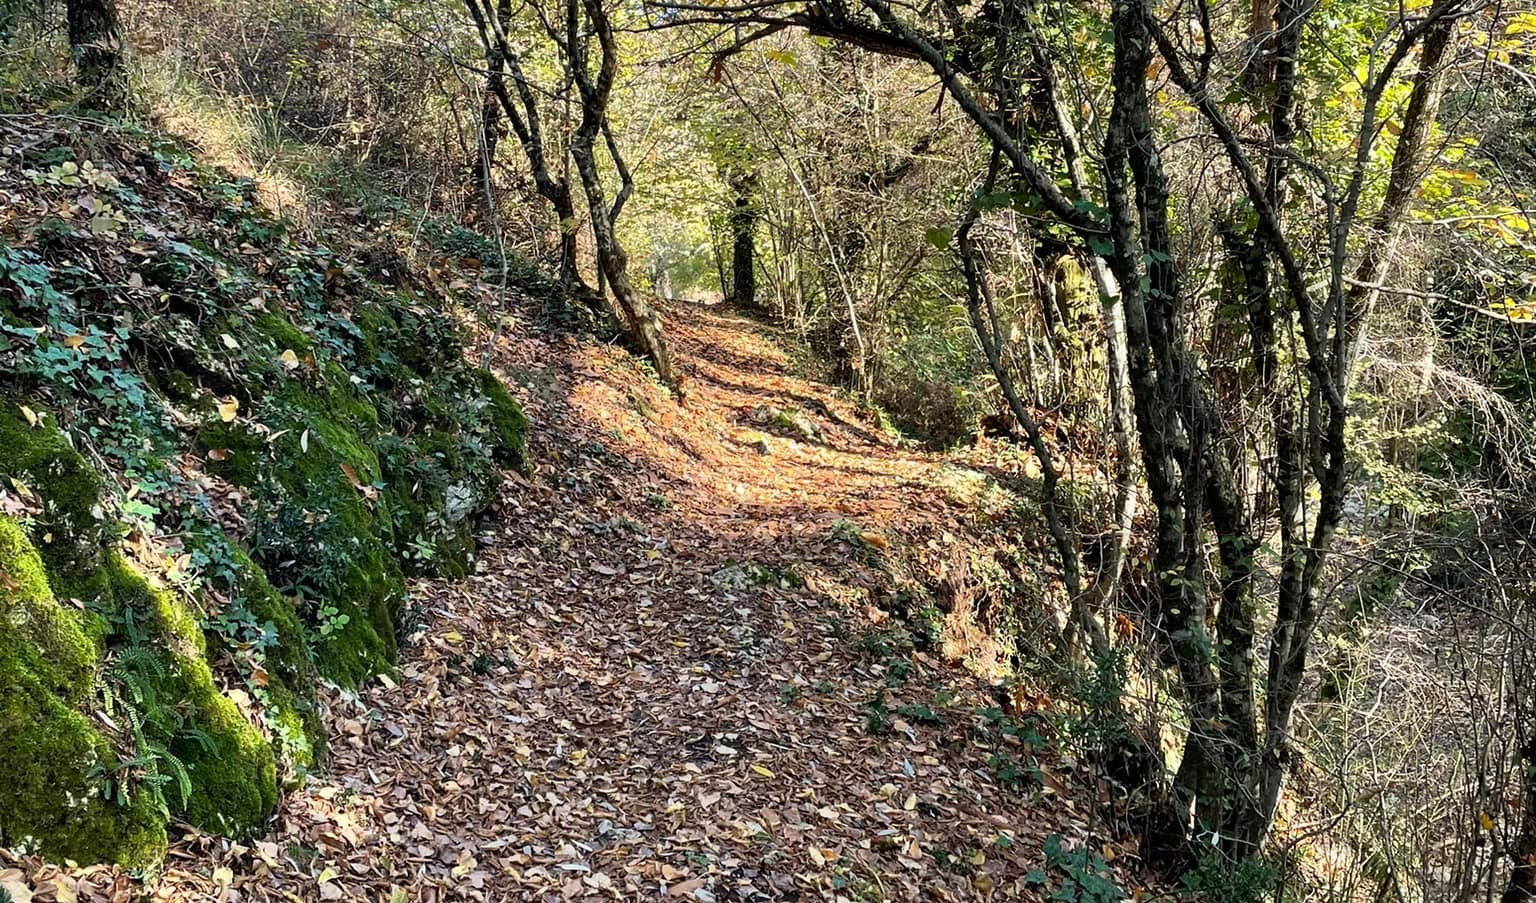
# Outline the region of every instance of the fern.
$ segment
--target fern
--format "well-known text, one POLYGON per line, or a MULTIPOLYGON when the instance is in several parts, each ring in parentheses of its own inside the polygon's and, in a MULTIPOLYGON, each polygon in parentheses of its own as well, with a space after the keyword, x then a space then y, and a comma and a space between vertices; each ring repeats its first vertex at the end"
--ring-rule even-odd
MULTIPOLYGON (((192 789, 190 775, 183 762, 166 747, 151 743, 148 749, 151 756, 155 761, 155 777, 162 779, 157 787, 174 783, 178 793, 178 807, 184 809, 190 800, 192 789)), ((165 809, 165 801, 162 793, 160 803, 165 809)))
POLYGON ((186 808, 192 793, 191 777, 185 763, 168 748, 171 741, 181 738, 194 742, 210 754, 218 751, 211 737, 197 728, 185 726, 183 716, 177 709, 162 702, 156 686, 167 677, 167 668, 152 649, 135 645, 116 650, 107 669, 101 692, 104 709, 108 716, 124 721, 123 738, 131 744, 131 753, 109 771, 103 768, 93 769, 92 776, 102 780, 104 797, 126 807, 135 791, 146 793, 157 808, 169 818, 171 810, 166 788, 174 788, 178 808, 186 808))

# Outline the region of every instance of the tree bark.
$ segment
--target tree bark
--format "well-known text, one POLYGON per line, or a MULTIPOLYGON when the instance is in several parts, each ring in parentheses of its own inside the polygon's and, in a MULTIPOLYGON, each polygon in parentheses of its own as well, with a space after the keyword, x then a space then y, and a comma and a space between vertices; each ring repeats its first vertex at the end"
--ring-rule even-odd
POLYGON ((528 160, 537 192, 551 207, 558 221, 559 275, 561 283, 569 292, 580 294, 589 291, 581 279, 577 261, 577 233, 579 225, 569 182, 551 172, 544 148, 544 140, 536 93, 522 69, 520 58, 512 51, 506 31, 511 14, 510 0, 475 0, 464 0, 477 28, 487 64, 487 87, 499 103, 528 160), (507 79, 509 74, 514 87, 509 89, 507 79))
MULTIPOLYGON (((479 134, 477 138, 475 156, 471 163, 471 205, 472 223, 482 229, 493 228, 495 221, 495 193, 492 179, 498 145, 505 132, 503 123, 500 102, 493 91, 488 88, 482 98, 479 134)), ((493 73, 488 79, 498 77, 493 73)))
POLYGON ((1372 224, 1372 239, 1365 247, 1346 296, 1347 350, 1351 364, 1358 354, 1365 323, 1379 296, 1379 284, 1386 275, 1396 246, 1397 228, 1412 202, 1423 176, 1432 128, 1437 117, 1443 83, 1444 62, 1455 28, 1455 19, 1441 19, 1428 29, 1423 39, 1416 78, 1407 105, 1394 153, 1386 194, 1372 224))
POLYGON ((730 301, 745 308, 756 308, 755 239, 756 225, 760 215, 757 203, 757 174, 749 170, 734 170, 730 173, 728 181, 734 195, 734 204, 729 220, 732 241, 730 301))
POLYGON ((125 109, 129 101, 129 93, 124 44, 115 0, 68 0, 66 14, 69 40, 77 78, 85 93, 82 103, 86 108, 108 112, 118 112, 125 109))
POLYGON ((598 263, 627 332, 640 351, 651 360, 661 381, 681 394, 682 388, 675 371, 659 318, 649 303, 634 289, 627 272, 627 257, 615 233, 614 222, 629 191, 628 172, 607 123, 608 102, 618 70, 618 50, 611 22, 602 0, 566 0, 564 42, 568 63, 581 98, 581 118, 571 143, 571 152, 586 196, 598 263), (596 161, 596 142, 602 136, 624 184, 612 207, 608 205, 596 161), (596 38, 599 57, 596 76, 589 70, 585 30, 596 38))

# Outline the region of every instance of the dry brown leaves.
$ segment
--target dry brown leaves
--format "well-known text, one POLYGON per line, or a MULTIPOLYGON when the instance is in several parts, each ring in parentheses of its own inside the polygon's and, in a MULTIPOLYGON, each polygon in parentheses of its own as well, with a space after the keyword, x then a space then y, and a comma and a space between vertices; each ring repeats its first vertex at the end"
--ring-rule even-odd
MULTIPOLYGON (((976 732, 974 709, 990 704, 964 670, 920 655, 909 678, 887 694, 889 704, 931 704, 941 690, 948 694, 941 727, 895 722, 883 736, 865 730, 866 706, 885 681, 887 665, 852 648, 869 612, 840 605, 825 577, 805 589, 733 579, 732 563, 755 562, 864 580, 847 544, 831 537, 836 520, 856 522, 872 548, 937 543, 969 515, 934 486, 941 459, 884 442, 826 387, 786 376, 783 356, 760 327, 700 308, 672 310, 671 335, 691 387, 688 408, 679 407, 618 352, 520 332, 502 339, 497 365, 523 390, 535 427, 536 477, 512 483, 488 527, 477 575, 461 582, 424 582, 415 591, 420 614, 395 678, 332 699, 333 757, 328 772, 287 797, 269 837, 242 845, 203 836, 182 838, 151 892, 156 900, 289 900, 466 901, 616 899, 742 900, 1015 898, 1043 893, 1023 882, 1047 833, 1081 838, 1086 796, 1066 778, 1050 777, 1045 791, 1020 793, 1000 785, 985 766, 996 742, 976 732), (762 434, 744 414, 762 405, 792 406, 817 420, 821 442, 762 434)), ((9 875, 39 900, 126 900, 127 879, 106 869, 65 874, 33 863, 9 875)))

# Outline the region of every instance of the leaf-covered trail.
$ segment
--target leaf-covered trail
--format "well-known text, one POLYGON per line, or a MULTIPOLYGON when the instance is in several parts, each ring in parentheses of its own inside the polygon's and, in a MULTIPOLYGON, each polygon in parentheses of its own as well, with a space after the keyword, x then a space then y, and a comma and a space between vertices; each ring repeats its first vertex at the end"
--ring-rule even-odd
POLYGON ((680 408, 617 351, 512 329, 496 351, 496 364, 527 399, 534 424, 535 475, 513 484, 487 526, 479 573, 463 581, 422 583, 397 678, 334 700, 330 770, 284 802, 273 836, 245 846, 204 838, 181 843, 157 892, 162 898, 435 900, 646 899, 966 899, 1022 893, 1046 833, 1077 833, 1083 804, 1049 774, 1050 790, 1008 788, 988 764, 995 752, 1030 765, 1030 752, 982 728, 975 710, 992 704, 974 678, 919 652, 908 670, 863 637, 883 615, 848 588, 870 578, 869 557, 891 542, 938 544, 966 514, 955 494, 942 492, 943 461, 880 441, 827 387, 784 375, 789 363, 758 324, 692 306, 669 319, 691 394, 680 408), (870 732, 871 702, 883 688, 890 730, 870 732), (799 425, 773 412, 803 411, 799 425))

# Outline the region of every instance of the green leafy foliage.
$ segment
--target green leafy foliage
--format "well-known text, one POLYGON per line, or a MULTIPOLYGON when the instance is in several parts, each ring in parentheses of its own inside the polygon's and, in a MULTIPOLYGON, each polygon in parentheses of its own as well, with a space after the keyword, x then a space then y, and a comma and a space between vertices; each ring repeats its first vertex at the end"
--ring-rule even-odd
POLYGON ((1058 833, 1047 837, 1044 845, 1045 867, 1032 870, 1026 877, 1026 883, 1043 887, 1050 891, 1050 899, 1062 903, 1120 903, 1127 895, 1124 889, 1118 884, 1103 857, 1091 849, 1084 847, 1068 849, 1058 833))
POLYGON ((132 127, 40 120, 46 139, 0 179, 18 204, 0 233, 0 437, 13 452, 0 466, 18 527, 41 554, 32 607, 58 595, 85 607, 78 635, 3 637, 21 656, 0 664, 0 701, 6 706, 5 765, 32 787, 86 799, 76 813, 39 792, 36 800, 0 800, 0 841, 30 835, 50 854, 147 866, 158 856, 169 818, 237 836, 263 825, 275 803, 279 777, 298 781, 324 755, 325 739, 313 693, 321 675, 352 684, 391 666, 405 572, 464 573, 473 549, 472 522, 500 485, 500 466, 525 468, 526 419, 498 379, 462 362, 462 336, 441 295, 381 285, 353 255, 295 235, 288 224, 261 211, 251 183, 199 166, 182 149, 132 127), (262 731, 220 690, 228 682, 244 687, 262 731), (97 705, 106 725, 100 731, 71 712, 97 705), (153 574, 127 562, 127 554, 151 563, 153 574))

